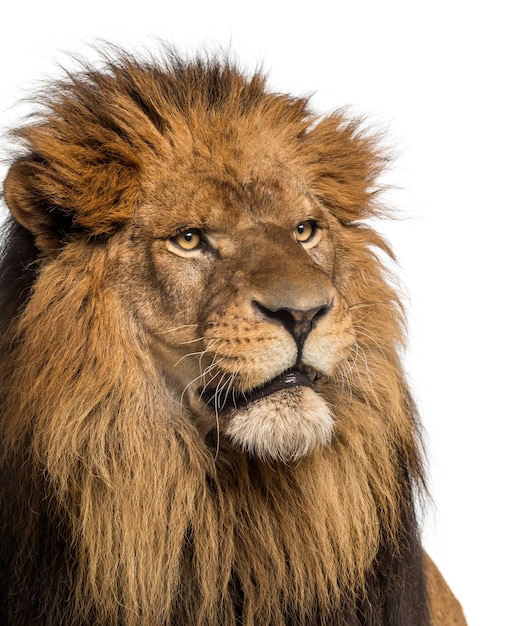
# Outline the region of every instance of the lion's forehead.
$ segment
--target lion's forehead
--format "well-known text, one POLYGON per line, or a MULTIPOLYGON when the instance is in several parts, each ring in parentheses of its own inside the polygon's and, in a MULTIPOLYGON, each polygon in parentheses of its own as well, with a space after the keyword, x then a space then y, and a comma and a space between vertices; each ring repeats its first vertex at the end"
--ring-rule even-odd
POLYGON ((308 190, 304 174, 296 167, 291 167, 276 160, 266 161, 260 157, 256 159, 255 154, 236 156, 219 154, 219 159, 191 158, 181 165, 173 151, 172 158, 152 167, 150 181, 144 185, 144 201, 136 208, 135 219, 153 231, 162 232, 165 236, 174 228, 185 225, 199 225, 218 232, 222 228, 226 229, 230 226, 245 225, 253 220, 270 223, 291 224, 313 212, 317 214, 323 210, 316 204, 308 190))

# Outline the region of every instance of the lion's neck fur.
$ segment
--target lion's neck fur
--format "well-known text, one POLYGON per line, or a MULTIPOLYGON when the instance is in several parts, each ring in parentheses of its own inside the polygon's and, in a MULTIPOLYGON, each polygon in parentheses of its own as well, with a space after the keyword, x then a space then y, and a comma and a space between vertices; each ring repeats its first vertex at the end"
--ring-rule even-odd
POLYGON ((294 465, 268 465, 250 460, 222 442, 218 451, 204 445, 189 419, 170 398, 147 351, 145 340, 122 313, 120 303, 107 287, 105 269, 111 264, 95 259, 88 268, 70 259, 71 273, 53 272, 52 263, 40 273, 36 289, 23 314, 6 373, 10 389, 4 409, 9 418, 2 427, 8 458, 30 442, 29 457, 34 479, 46 485, 33 523, 37 526, 47 506, 75 551, 70 563, 61 564, 64 585, 72 574, 76 582, 70 598, 70 624, 159 625, 188 616, 192 624, 235 624, 239 604, 243 624, 286 623, 291 615, 296 624, 310 622, 316 610, 327 616, 343 603, 357 604, 382 544, 399 546, 403 512, 410 506, 406 474, 417 461, 416 442, 405 407, 406 390, 397 364, 387 366, 377 401, 364 395, 364 384, 349 400, 337 398, 338 432, 331 449, 322 450, 294 465))

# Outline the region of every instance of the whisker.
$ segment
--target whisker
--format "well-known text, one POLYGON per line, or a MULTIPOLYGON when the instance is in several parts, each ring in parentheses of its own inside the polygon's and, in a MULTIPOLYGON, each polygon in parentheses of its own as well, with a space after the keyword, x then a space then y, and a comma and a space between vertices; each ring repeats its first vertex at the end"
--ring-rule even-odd
MULTIPOLYGON (((221 362, 226 359, 223 356, 222 358, 208 366, 195 381, 201 378, 205 378, 211 371, 215 367, 221 362)), ((222 373, 218 370, 210 379, 206 381, 199 394, 201 397, 205 393, 213 381, 222 373)))
MULTIPOLYGON (((181 403, 185 394, 191 386, 195 384, 199 380, 203 379, 208 374, 210 370, 223 360, 224 360, 224 356, 223 358, 219 359, 216 363, 209 366, 202 372, 188 383, 183 390, 181 394, 181 403)), ((217 372, 203 387, 200 393, 198 394, 200 399, 209 384, 218 376, 219 372, 217 372)))
MULTIPOLYGON (((354 326, 358 336, 364 337, 377 347, 382 356, 387 359, 386 353, 382 347, 378 336, 367 328, 355 324, 354 326)), ((371 351, 371 346, 367 345, 366 347, 371 351)))
POLYGON ((361 308, 365 308, 380 305, 391 305, 393 301, 387 300, 383 301, 364 301, 352 304, 348 304, 348 311, 355 310, 361 308))
POLYGON ((214 462, 216 462, 218 458, 220 449, 220 425, 219 414, 217 410, 214 411, 215 416, 216 430, 216 447, 214 457, 214 462))
POLYGON ((199 355, 201 357, 205 355, 208 350, 209 349, 203 349, 205 350, 188 353, 179 358, 174 364, 173 367, 176 368, 181 362, 187 358, 192 357, 199 355))
POLYGON ((370 370, 368 358, 366 352, 361 344, 357 341, 354 341, 352 353, 353 358, 347 359, 342 363, 342 367, 338 374, 337 379, 345 390, 346 386, 351 397, 357 388, 374 398, 375 393, 372 381, 372 375, 370 370), (358 367, 358 362, 362 362, 362 367, 358 367), (365 371, 365 377, 361 374, 365 371), (355 380, 355 376, 358 380, 358 384, 355 380))
POLYGON ((225 389, 230 378, 230 374, 223 372, 221 377, 217 383, 214 397, 214 401, 216 408, 221 407, 226 403, 227 395, 228 395, 227 391, 225 392, 225 389), (222 401, 222 397, 223 393, 225 393, 224 402, 222 401))
MULTIPOLYGON (((184 388, 181 395, 181 402, 187 390, 199 380, 204 379, 211 371, 215 367, 225 358, 223 357, 217 359, 219 353, 215 350, 212 362, 202 371, 202 359, 209 351, 213 349, 218 342, 218 340, 213 340, 203 351, 191 353, 181 358, 176 364, 177 365, 185 358, 188 356, 192 356, 199 355, 199 366, 200 374, 191 380, 184 388)), ((204 385, 202 393, 208 385, 215 377, 215 376, 204 385)))
MULTIPOLYGON (((199 363, 201 364, 201 358, 210 351, 212 351, 214 346, 219 340, 216 339, 209 343, 207 347, 200 351, 196 351, 188 353, 179 358, 177 362, 175 363, 173 367, 177 367, 183 360, 189 357, 194 357, 199 355, 199 363)), ((200 369, 202 368, 200 364, 200 369)))
POLYGON ((185 345, 198 342, 204 340, 204 336, 202 336, 194 339, 185 341, 179 342, 179 345, 185 345))
POLYGON ((237 376, 236 369, 237 371, 237 364, 235 364, 233 368, 233 372, 228 376, 228 380, 226 384, 227 387, 225 396, 224 397, 224 403, 225 405, 228 401, 228 397, 231 393, 233 398, 233 383, 235 379, 237 376))
MULTIPOLYGON (((217 348, 215 347, 219 345, 220 340, 218 339, 214 339, 208 344, 207 349, 205 352, 201 353, 199 360, 199 368, 201 371, 202 367, 202 359, 204 355, 205 354, 211 350, 214 352, 214 355, 211 366, 214 362, 218 355, 218 346, 217 348)), ((222 346, 222 341, 221 344, 222 346)))
POLYGON ((193 324, 189 324, 181 325, 177 327, 158 332, 155 334, 160 335, 174 333, 179 331, 182 330, 190 328, 195 328, 201 326, 201 324, 199 323, 195 323, 193 324))

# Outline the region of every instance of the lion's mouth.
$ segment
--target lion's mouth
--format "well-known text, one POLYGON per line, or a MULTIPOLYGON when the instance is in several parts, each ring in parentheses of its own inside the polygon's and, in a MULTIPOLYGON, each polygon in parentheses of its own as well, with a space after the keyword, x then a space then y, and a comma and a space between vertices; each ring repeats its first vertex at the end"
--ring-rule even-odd
POLYGON ((291 369, 284 372, 278 376, 262 385, 246 391, 241 391, 211 388, 204 390, 200 390, 200 394, 205 403, 213 409, 221 413, 225 413, 233 409, 240 409, 251 403, 283 390, 299 386, 309 387, 315 391, 314 383, 320 376, 317 372, 310 370, 291 369))

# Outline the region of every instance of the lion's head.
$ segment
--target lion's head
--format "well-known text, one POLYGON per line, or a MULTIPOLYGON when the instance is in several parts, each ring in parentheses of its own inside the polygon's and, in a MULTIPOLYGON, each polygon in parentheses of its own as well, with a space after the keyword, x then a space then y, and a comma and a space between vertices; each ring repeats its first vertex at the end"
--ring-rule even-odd
POLYGON ((424 624, 426 618, 422 576, 402 588, 412 569, 421 568, 413 505, 414 483, 422 478, 416 418, 398 356, 402 338, 402 309, 382 266, 379 251, 390 252, 383 240, 363 221, 378 214, 376 179, 384 160, 358 122, 338 114, 319 118, 304 100, 268 92, 262 75, 245 76, 224 61, 182 61, 168 53, 161 62, 139 62, 125 54, 108 60, 102 69, 87 67, 47 91, 38 117, 14 133, 23 144, 4 183, 5 200, 14 218, 2 271, 2 412, 3 466, 9 478, 3 488, 6 528, 20 549, 7 550, 13 603, 7 615, 44 616, 44 623, 91 624, 318 624, 424 624))

